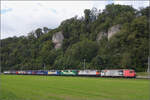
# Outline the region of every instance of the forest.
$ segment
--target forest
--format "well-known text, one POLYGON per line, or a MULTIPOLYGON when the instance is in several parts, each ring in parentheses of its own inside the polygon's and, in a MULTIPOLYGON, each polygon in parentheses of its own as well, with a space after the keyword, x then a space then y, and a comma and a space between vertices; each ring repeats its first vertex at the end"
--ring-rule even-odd
POLYGON ((136 9, 131 6, 127 5, 122 5, 108 4, 103 11, 96 9, 98 8, 86 9, 84 11, 84 16, 81 17, 75 16, 69 19, 63 21, 58 27, 54 29, 50 29, 46 27, 40 28, 35 29, 35 30, 28 33, 28 36, 12 37, 1 39, 0 58, 2 71, 7 70, 49 70, 76 69, 95 69, 99 70, 104 69, 118 69, 122 68, 129 69, 127 68, 133 69, 139 72, 146 71, 148 66, 149 46, 149 21, 150 23, 149 15, 150 7, 136 9), (58 32, 62 32, 64 37, 61 48, 57 49, 56 50, 55 45, 52 40, 53 35, 58 32), (115 34, 108 39, 108 35, 109 29, 116 25, 121 26, 120 30, 115 34))

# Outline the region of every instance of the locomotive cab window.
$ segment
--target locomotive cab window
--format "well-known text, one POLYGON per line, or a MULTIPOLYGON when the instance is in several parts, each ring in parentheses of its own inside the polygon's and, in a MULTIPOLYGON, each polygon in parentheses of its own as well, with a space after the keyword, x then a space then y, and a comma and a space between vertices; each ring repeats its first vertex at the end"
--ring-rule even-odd
POLYGON ((131 73, 133 73, 133 71, 128 72, 131 73))
POLYGON ((123 75, 123 71, 122 70, 118 72, 120 73, 118 74, 123 75))

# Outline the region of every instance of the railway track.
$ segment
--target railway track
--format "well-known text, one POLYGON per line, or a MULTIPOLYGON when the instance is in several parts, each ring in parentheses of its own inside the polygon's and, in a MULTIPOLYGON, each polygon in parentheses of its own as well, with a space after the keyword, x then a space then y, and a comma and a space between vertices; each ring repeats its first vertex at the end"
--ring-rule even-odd
POLYGON ((150 76, 136 76, 137 79, 150 79, 150 76))

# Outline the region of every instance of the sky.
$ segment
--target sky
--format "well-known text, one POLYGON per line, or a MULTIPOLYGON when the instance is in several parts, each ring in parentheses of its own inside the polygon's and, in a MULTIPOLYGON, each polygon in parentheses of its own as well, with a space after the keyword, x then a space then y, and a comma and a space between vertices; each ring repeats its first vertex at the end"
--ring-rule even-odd
POLYGON ((15 36, 27 36, 29 32, 30 32, 38 28, 47 27, 51 29, 58 27, 63 20, 68 19, 77 15, 79 17, 84 16, 84 10, 87 9, 91 9, 94 7, 98 8, 96 9, 101 9, 101 11, 104 9, 107 4, 112 4, 110 3, 125 5, 131 5, 135 8, 137 9, 149 6, 149 1, 120 1, 112 0, 109 0, 105 1, 1 1, 1 8, 0 12, 1 22, 1 39, 2 39, 15 36))

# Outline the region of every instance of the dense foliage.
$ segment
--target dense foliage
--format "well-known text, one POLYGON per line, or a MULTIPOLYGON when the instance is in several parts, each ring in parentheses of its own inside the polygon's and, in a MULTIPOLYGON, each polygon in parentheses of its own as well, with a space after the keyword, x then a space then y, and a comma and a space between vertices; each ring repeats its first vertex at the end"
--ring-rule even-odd
POLYGON ((76 16, 70 19, 63 21, 59 27, 55 29, 48 29, 47 27, 39 28, 34 31, 29 33, 28 36, 14 37, 7 38, 1 40, 1 44, 0 53, 2 70, 23 70, 48 69, 83 69, 84 64, 86 65, 86 69, 94 69, 117 68, 132 68, 138 71, 145 71, 148 65, 149 45, 149 30, 148 26, 149 22, 149 13, 150 7, 144 8, 137 10, 130 6, 124 5, 118 5, 110 4, 112 5, 107 5, 105 9, 101 12, 94 8, 92 10, 86 9, 84 12, 85 16, 79 18, 76 16), (102 31, 107 32, 109 28, 120 23, 122 27, 120 31, 109 39, 105 35, 98 42, 97 39, 98 33, 102 31), (63 33, 64 37, 62 48, 57 50, 54 48, 54 44, 52 42, 52 37, 55 33, 60 31, 63 33))

